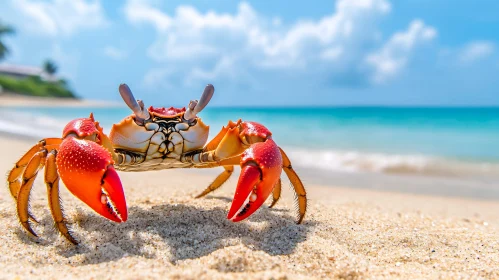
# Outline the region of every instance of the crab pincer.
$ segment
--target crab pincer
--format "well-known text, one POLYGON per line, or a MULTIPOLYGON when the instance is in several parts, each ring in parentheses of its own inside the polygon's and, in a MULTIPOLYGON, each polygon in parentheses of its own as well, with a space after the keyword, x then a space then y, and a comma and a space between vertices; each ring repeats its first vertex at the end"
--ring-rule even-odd
POLYGON ((101 146, 94 142, 83 139, 76 139, 71 137, 65 139, 60 146, 57 158, 57 164, 61 178, 69 191, 94 210, 99 214, 115 222, 123 222, 127 220, 127 209, 124 192, 118 175, 113 166, 113 160, 110 153, 101 146))
POLYGON ((57 157, 57 165, 60 176, 69 191, 85 203, 99 214, 115 222, 125 222, 127 219, 127 209, 125 197, 122 185, 118 175, 113 165, 115 163, 112 155, 112 150, 107 149, 106 144, 109 140, 102 132, 102 128, 93 119, 92 114, 89 118, 79 119, 69 123, 64 130, 64 139, 60 145, 57 157))
POLYGON ((280 177, 282 169, 282 159, 280 151, 277 145, 271 138, 267 138, 264 142, 255 143, 242 154, 240 164, 242 168, 236 189, 235 195, 230 209, 227 218, 235 222, 243 220, 255 212, 265 201, 269 196, 280 177))

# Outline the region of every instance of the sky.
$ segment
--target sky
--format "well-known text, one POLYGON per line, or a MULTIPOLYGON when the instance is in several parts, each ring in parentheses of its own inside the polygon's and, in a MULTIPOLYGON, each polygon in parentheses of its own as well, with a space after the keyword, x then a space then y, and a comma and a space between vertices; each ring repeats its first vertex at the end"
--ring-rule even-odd
POLYGON ((251 1, 243 2, 224 0, 200 1, 165 1, 31 0, 6 0, 0 9, 0 21, 16 28, 16 35, 4 38, 12 54, 2 63, 40 66, 45 59, 51 59, 59 65, 59 75, 65 77, 79 96, 88 99, 119 100, 118 85, 126 81, 137 98, 142 98, 147 105, 187 105, 190 99, 198 99, 206 83, 212 83, 216 89, 212 104, 220 106, 333 106, 337 105, 428 106, 468 106, 499 105, 499 0, 421 0, 251 1))

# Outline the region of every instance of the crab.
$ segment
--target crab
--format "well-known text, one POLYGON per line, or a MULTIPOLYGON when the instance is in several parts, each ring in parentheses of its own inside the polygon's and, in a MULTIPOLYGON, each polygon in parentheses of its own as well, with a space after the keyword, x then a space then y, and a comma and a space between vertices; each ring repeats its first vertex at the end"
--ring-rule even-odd
POLYGON ((38 220, 30 213, 29 198, 32 187, 39 171, 45 167, 44 177, 48 195, 49 207, 57 229, 67 240, 74 244, 79 244, 69 229, 63 210, 59 193, 59 178, 68 190, 97 213, 110 220, 119 223, 127 221, 128 215, 124 191, 117 170, 133 172, 179 168, 206 168, 223 167, 224 171, 203 191, 195 198, 201 198, 222 186, 232 174, 235 165, 240 165, 241 171, 232 203, 226 217, 234 222, 242 221, 259 209, 272 192, 271 208, 279 200, 281 192, 281 173, 283 169, 294 188, 298 208, 297 223, 302 223, 307 207, 306 191, 300 179, 294 170, 288 157, 272 138, 272 133, 264 126, 255 122, 239 120, 235 122, 229 121, 213 139, 207 143, 209 128, 197 115, 207 105, 214 93, 214 88, 210 83, 206 86, 200 100, 192 100, 186 108, 145 108, 143 101, 135 99, 129 87, 125 84, 120 84, 119 91, 121 96, 133 113, 117 124, 113 125, 109 135, 104 134, 103 129, 90 113, 89 118, 80 118, 70 121, 63 130, 62 138, 46 138, 41 140, 18 160, 8 176, 8 183, 10 192, 16 202, 18 218, 23 228, 31 234, 37 236, 31 225, 38 220))

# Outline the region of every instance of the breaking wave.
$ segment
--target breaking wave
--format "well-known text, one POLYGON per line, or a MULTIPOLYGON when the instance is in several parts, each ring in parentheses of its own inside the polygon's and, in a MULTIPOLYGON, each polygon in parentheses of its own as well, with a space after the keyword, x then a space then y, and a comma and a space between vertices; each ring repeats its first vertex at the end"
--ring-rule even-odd
POLYGON ((335 151, 329 150, 315 151, 297 148, 288 148, 286 151, 295 166, 299 166, 303 168, 313 168, 332 171, 343 172, 370 172, 394 174, 413 174, 439 176, 468 176, 499 177, 499 163, 457 160, 423 155, 406 155, 392 154, 370 153, 351 151, 335 151))
POLYGON ((26 112, 20 112, 12 110, 0 110, 0 132, 33 138, 37 138, 41 139, 47 137, 56 137, 61 136, 62 130, 69 119, 56 119, 48 116, 31 114, 26 112))

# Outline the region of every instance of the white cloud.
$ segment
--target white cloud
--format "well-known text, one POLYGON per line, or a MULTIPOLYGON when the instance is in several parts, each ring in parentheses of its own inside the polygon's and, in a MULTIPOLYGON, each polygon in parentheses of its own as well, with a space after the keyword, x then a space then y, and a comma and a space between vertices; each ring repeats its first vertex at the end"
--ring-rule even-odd
POLYGON ((484 58, 489 56, 493 54, 495 49, 495 45, 491 42, 485 41, 477 41, 469 43, 463 49, 458 55, 461 62, 466 63, 470 63, 484 58))
MULTIPOLYGON (((253 12, 250 6, 244 3, 239 6, 239 10, 238 14, 234 16, 226 14, 217 14, 211 11, 205 14, 201 14, 194 8, 190 6, 180 6, 176 9, 175 16, 171 17, 158 9, 148 5, 143 2, 133 1, 129 1, 125 7, 125 14, 129 21, 135 24, 144 23, 154 26, 158 33, 158 40, 149 48, 148 55, 157 61, 174 60, 190 60, 202 56, 216 56, 222 54, 225 47, 217 41, 224 37, 229 38, 238 37, 245 33, 245 29, 252 25, 253 12)), ((231 48, 235 44, 230 44, 231 48)))
POLYGON ((221 75, 225 75, 225 76, 234 78, 238 72, 234 70, 235 66, 234 64, 236 60, 231 57, 226 56, 219 60, 212 70, 204 70, 198 67, 194 67, 190 73, 186 76, 185 83, 188 84, 194 84, 195 81, 202 80, 213 80, 217 77, 221 75))
POLYGON ((101 27, 107 24, 101 3, 97 1, 88 2, 84 0, 56 0, 48 1, 26 0, 12 0, 12 6, 16 9, 19 14, 18 20, 21 21, 18 25, 26 28, 33 33, 55 36, 60 35, 71 35, 80 30, 87 29, 91 29, 101 27))
POLYGON ((121 60, 127 57, 128 55, 129 54, 125 51, 115 47, 111 46, 106 46, 103 51, 105 55, 113 59, 117 60, 121 60))
POLYGON ((150 6, 146 2, 138 0, 129 0, 125 6, 124 12, 126 16, 129 21, 135 24, 146 23, 152 24, 157 30, 164 30, 168 29, 171 25, 172 19, 167 15, 155 8, 150 6))
MULTIPOLYGON (((257 30, 250 33, 249 43, 260 48, 263 52, 266 59, 275 62, 275 66, 288 66, 282 61, 287 61, 291 64, 295 62, 299 62, 303 55, 308 56, 307 52, 312 51, 317 48, 323 50, 322 57, 332 58, 339 52, 342 47, 358 39, 360 34, 367 34, 371 29, 368 24, 390 11, 390 6, 388 2, 384 0, 360 0, 356 1, 348 0, 339 0, 336 4, 336 12, 329 16, 324 17, 318 21, 308 21, 298 22, 282 35, 282 33, 263 30, 257 30), (330 46, 335 44, 338 45, 331 49, 330 46)), ((267 61, 266 65, 271 66, 274 64, 267 61)))
POLYGON ((168 81, 168 77, 172 75, 174 73, 173 69, 164 67, 166 68, 153 68, 149 70, 148 70, 143 79, 142 84, 147 88, 154 88, 158 87, 167 88, 171 88, 171 86, 168 81))
POLYGON ((301 60, 310 47, 327 48, 335 42, 343 42, 356 37, 354 33, 366 33, 369 29, 368 22, 390 11, 390 4, 385 0, 339 0, 336 6, 336 13, 316 21, 305 21, 299 22, 287 29, 283 29, 280 20, 276 18, 268 19, 261 16, 246 2, 240 3, 236 15, 226 14, 221 14, 211 11, 203 14, 190 6, 179 6, 176 10, 174 15, 170 16, 144 2, 129 1, 125 7, 125 14, 130 22, 134 24, 144 23, 154 26, 158 32, 158 39, 149 50, 149 54, 155 61, 176 60, 189 60, 195 57, 216 56, 221 57, 228 53, 247 53, 255 58, 255 63, 266 67, 286 67, 294 65, 301 65, 301 60))
POLYGON ((325 60, 331 60, 333 61, 339 59, 341 55, 344 51, 342 47, 330 47, 332 48, 325 49, 321 54, 321 58, 323 58, 325 60))
POLYGON ((373 81, 378 83, 383 82, 397 74, 406 64, 415 47, 419 44, 430 41, 437 36, 437 31, 432 27, 426 25, 420 20, 413 20, 406 31, 396 33, 384 44, 382 48, 375 52, 370 54, 365 58, 368 65, 372 66, 375 70, 372 77, 373 81))
POLYGON ((436 29, 424 25, 420 20, 413 21, 406 32, 394 34, 388 42, 379 50, 374 52, 375 48, 379 48, 380 34, 378 22, 392 10, 388 0, 337 0, 334 13, 315 20, 300 20, 291 24, 284 24, 278 17, 266 17, 260 14, 245 2, 240 3, 236 12, 232 14, 209 11, 203 13, 191 6, 179 6, 171 16, 148 2, 129 0, 124 9, 126 18, 134 25, 150 25, 157 31, 157 38, 148 49, 147 54, 154 62, 175 65, 177 71, 184 73, 186 83, 191 83, 196 80, 211 80, 222 76, 231 77, 242 68, 253 68, 266 71, 307 70, 321 68, 334 76, 357 75, 360 80, 370 79, 370 73, 374 72, 377 80, 383 80, 389 76, 393 76, 405 66, 408 58, 420 41, 428 41, 436 36, 436 29), (359 70, 366 65, 366 61, 371 66, 368 74, 359 70), (365 53, 371 53, 367 59, 365 53))

